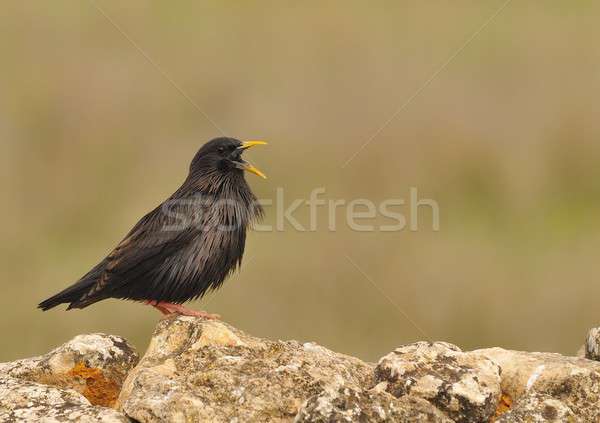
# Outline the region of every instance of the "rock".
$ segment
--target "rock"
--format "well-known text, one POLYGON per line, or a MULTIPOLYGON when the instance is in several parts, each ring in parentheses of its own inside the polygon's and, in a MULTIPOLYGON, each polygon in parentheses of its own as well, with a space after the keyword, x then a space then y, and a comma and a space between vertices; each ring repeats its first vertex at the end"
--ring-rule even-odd
POLYGON ((358 391, 373 384, 373 367, 357 359, 336 353, 312 343, 301 344, 295 341, 270 341, 252 337, 223 323, 182 316, 162 320, 155 331, 148 350, 138 365, 127 378, 119 399, 120 407, 128 416, 141 422, 184 421, 245 422, 292 421, 306 400, 327 390, 331 386, 344 387, 358 391))
MULTIPOLYGON (((585 422, 600 421, 600 362, 550 353, 529 353, 492 348, 466 352, 446 342, 419 342, 401 347, 383 357, 376 365, 334 352, 315 344, 292 341, 272 341, 253 337, 222 322, 172 315, 158 324, 147 352, 139 363, 136 353, 121 337, 97 334, 79 336, 44 356, 0 364, 0 421, 84 422, 196 422, 346 422, 585 422)), ((584 355, 592 359, 599 356, 599 329, 589 332, 584 355)))
POLYGON ((592 328, 588 333, 584 347, 585 349, 585 358, 596 361, 600 361, 600 328, 592 328))
POLYGON ((555 422, 559 423, 566 422, 576 422, 581 421, 565 403, 546 394, 533 393, 523 397, 513 406, 511 410, 501 416, 495 423, 538 423, 555 422))
POLYGON ((296 417, 295 423, 362 422, 429 422, 452 423, 445 415, 430 403, 420 398, 406 396, 398 399, 383 390, 375 388, 367 391, 363 391, 345 387, 331 387, 324 390, 319 394, 312 397, 303 405, 296 417))
POLYGON ((52 351, 40 357, 24 359, 18 361, 0 364, 0 374, 23 380, 35 382, 42 384, 72 389, 84 395, 91 404, 112 407, 115 403, 126 376, 138 361, 138 356, 132 347, 122 338, 116 336, 100 334, 91 334, 78 336, 52 351))
POLYGON ((380 360, 375 371, 376 383, 382 383, 385 390, 397 398, 408 396, 420 397, 432 403, 454 421, 461 422, 476 422, 487 421, 495 414, 501 395, 499 366, 481 354, 463 352, 456 346, 442 342, 431 343, 427 342, 417 342, 397 349, 380 360))
POLYGON ((0 376, 0 422, 38 422, 51 423, 70 422, 93 423, 97 422, 108 423, 130 423, 129 419, 124 415, 112 409, 92 405, 84 397, 74 390, 58 388, 18 379, 7 376, 0 376))
POLYGON ((544 409, 549 416, 550 408, 546 409, 550 399, 557 401, 551 403, 558 416, 571 413, 576 417, 575 421, 600 421, 600 408, 596 405, 600 403, 600 363, 580 358, 563 356, 559 354, 522 352, 505 350, 500 348, 492 348, 474 351, 487 357, 502 368, 502 391, 514 401, 514 414, 519 415, 519 410, 537 408, 536 414, 544 415, 544 409))

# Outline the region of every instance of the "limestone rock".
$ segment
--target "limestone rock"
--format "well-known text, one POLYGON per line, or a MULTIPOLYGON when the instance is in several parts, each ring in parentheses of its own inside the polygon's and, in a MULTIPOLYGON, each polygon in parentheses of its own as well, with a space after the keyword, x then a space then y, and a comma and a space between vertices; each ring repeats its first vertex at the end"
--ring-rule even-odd
POLYGON ((523 397, 506 413, 496 420, 496 423, 543 423, 554 422, 558 423, 569 422, 577 422, 581 421, 565 403, 546 394, 534 393, 523 397))
MULTIPOLYGON (((147 352, 138 365, 138 356, 123 338, 98 334, 79 336, 44 356, 0 364, 0 421, 59 423, 64 422, 165 422, 295 422, 299 423, 376 422, 585 422, 600 421, 600 362, 579 357, 566 357, 558 354, 518 352, 494 348, 465 352, 448 343, 419 342, 401 347, 383 357, 376 365, 334 352, 313 343, 265 340, 250 336, 224 323, 183 316, 170 316, 158 324, 147 352)), ((590 331, 584 354, 590 358, 599 358, 599 329, 590 331)))
POLYGON ((128 373, 138 363, 138 357, 135 351, 124 339, 117 336, 100 334, 90 334, 78 336, 52 351, 42 356, 0 364, 0 374, 23 380, 60 387, 73 389, 82 394, 94 405, 114 406, 124 380, 128 373))
POLYGON ((430 403, 420 398, 408 396, 397 399, 387 392, 377 388, 365 391, 344 387, 328 387, 319 394, 312 397, 301 408, 295 420, 296 423, 362 422, 428 422, 453 423, 445 415, 430 403))
POLYGON ((585 357, 591 360, 600 361, 600 328, 592 328, 588 333, 584 347, 585 351, 585 357))
POLYGON ((342 386, 359 391, 363 387, 372 385, 373 367, 357 359, 339 354, 312 343, 301 344, 295 341, 277 342, 254 338, 221 322, 182 316, 174 318, 166 318, 159 323, 148 350, 138 366, 130 373, 123 387, 119 401, 121 408, 128 416, 141 422, 182 421, 200 421, 229 422, 292 421, 305 401, 314 395, 318 395, 330 386, 342 386))
POLYGON ((482 355, 475 353, 464 353, 456 346, 442 342, 431 343, 427 342, 417 342, 397 349, 380 360, 375 372, 376 382, 384 384, 384 389, 398 399, 407 396, 421 397, 433 404, 453 420, 460 422, 476 422, 487 421, 495 414, 501 395, 499 366, 482 355))
POLYGON ((0 422, 7 422, 23 423, 36 422, 53 423, 70 422, 93 423, 129 423, 130 421, 126 416, 112 409, 92 405, 81 395, 74 390, 57 388, 6 376, 0 376, 0 422))
POLYGON ((501 367, 502 371, 502 391, 515 401, 514 414, 518 414, 518 410, 535 408, 537 403, 538 414, 543 415, 549 400, 553 399, 552 406, 558 415, 568 415, 572 414, 576 417, 575 421, 600 421, 600 408, 596 405, 600 403, 600 363, 585 359, 573 357, 566 357, 559 354, 511 351, 498 348, 477 350, 476 353, 484 355, 501 367))

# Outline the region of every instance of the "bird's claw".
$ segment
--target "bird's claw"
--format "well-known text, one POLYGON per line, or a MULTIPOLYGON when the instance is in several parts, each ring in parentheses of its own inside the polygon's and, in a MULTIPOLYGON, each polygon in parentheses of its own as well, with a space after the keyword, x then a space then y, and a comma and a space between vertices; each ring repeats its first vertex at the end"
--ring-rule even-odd
POLYGON ((203 311, 198 311, 187 309, 184 311, 176 311, 175 313, 187 316, 202 318, 209 320, 215 320, 220 319, 221 316, 218 314, 213 314, 203 311))
POLYGON ((187 308, 180 304, 176 304, 165 302, 150 301, 146 301, 145 303, 154 307, 158 310, 165 315, 179 314, 180 315, 195 317, 201 318, 209 320, 213 320, 220 319, 221 316, 217 314, 213 314, 203 311, 198 311, 187 308))

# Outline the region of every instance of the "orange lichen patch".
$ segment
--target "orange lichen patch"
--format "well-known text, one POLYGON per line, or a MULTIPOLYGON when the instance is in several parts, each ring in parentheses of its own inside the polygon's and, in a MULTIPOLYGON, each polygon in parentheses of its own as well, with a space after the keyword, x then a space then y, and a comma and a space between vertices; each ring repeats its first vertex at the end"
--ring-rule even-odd
POLYGON ((512 408, 513 400, 508 394, 502 393, 498 406, 496 410, 495 415, 491 420, 491 422, 493 422, 499 417, 503 414, 510 410, 511 406, 512 408))
POLYGON ((120 390, 120 386, 112 380, 105 377, 103 371, 98 368, 92 368, 88 367, 83 363, 78 363, 68 372, 69 376, 80 380, 84 386, 82 394, 94 405, 98 405, 108 407, 113 407, 118 397, 120 390))

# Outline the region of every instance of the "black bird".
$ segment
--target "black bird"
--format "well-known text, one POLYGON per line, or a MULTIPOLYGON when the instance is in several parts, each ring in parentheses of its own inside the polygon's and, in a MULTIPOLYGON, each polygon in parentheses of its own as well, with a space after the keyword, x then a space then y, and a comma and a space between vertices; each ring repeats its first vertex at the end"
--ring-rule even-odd
POLYGON ((176 313, 208 318, 219 317, 203 312, 190 310, 180 305, 189 300, 201 297, 209 291, 219 288, 230 273, 241 265, 245 244, 247 227, 262 217, 263 211, 245 180, 244 170, 265 178, 264 174, 243 159, 241 155, 248 148, 266 143, 262 141, 242 142, 233 138, 216 138, 202 146, 191 163, 189 174, 183 184, 171 197, 140 220, 118 246, 103 260, 76 283, 38 305, 44 311, 63 303, 69 304, 67 309, 81 309, 104 299, 113 298, 142 301, 155 307, 164 314, 176 313))

